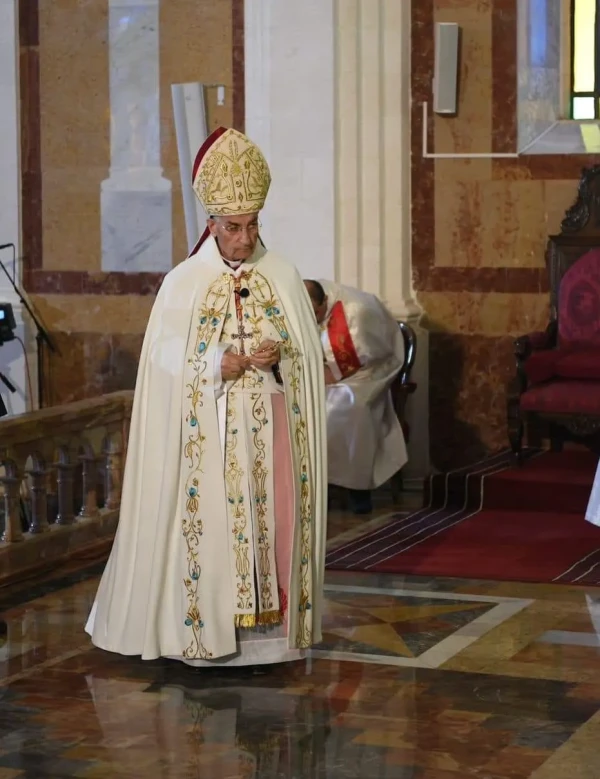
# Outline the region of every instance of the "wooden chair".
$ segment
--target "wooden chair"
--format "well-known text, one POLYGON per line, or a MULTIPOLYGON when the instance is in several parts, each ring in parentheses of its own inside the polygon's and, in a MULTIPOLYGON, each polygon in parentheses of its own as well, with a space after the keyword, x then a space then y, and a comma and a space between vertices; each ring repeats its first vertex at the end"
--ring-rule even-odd
POLYGON ((530 445, 540 445, 542 437, 549 436, 553 450, 559 451, 566 439, 583 443, 595 450, 600 448, 600 166, 583 170, 576 201, 566 214, 559 234, 549 238, 546 256, 550 294, 550 315, 548 325, 544 331, 523 335, 515 341, 516 376, 509 392, 507 414, 509 440, 515 458, 520 463, 523 441, 526 435, 530 445))
MULTIPOLYGON (((417 346, 416 335, 412 327, 406 323, 399 321, 399 326, 403 336, 405 348, 405 360, 391 387, 392 398, 397 417, 402 427, 407 445, 410 437, 410 430, 405 415, 406 402, 409 396, 415 392, 417 385, 411 381, 411 374, 415 363, 417 346)), ((390 484, 394 503, 398 503, 403 487, 402 469, 392 477, 390 484)))

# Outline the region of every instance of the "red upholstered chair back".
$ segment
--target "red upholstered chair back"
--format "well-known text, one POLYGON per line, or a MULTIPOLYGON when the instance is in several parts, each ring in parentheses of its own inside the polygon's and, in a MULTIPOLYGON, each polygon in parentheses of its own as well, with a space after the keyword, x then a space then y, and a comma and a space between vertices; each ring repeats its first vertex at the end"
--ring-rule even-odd
POLYGON ((566 271, 560 282, 558 308, 558 339, 560 348, 575 348, 587 346, 600 346, 600 247, 587 252, 566 271))

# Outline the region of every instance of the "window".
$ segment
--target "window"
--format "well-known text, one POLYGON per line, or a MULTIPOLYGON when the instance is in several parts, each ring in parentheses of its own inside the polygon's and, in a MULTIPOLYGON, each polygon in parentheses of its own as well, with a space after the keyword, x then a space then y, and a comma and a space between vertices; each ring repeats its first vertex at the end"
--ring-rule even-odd
POLYGON ((600 118, 600 52, 598 30, 600 0, 571 0, 571 109, 570 114, 572 119, 580 120, 600 118))
POLYGON ((529 5, 529 28, 530 66, 536 68, 544 68, 549 66, 548 59, 548 28, 549 24, 547 0, 530 0, 529 5))

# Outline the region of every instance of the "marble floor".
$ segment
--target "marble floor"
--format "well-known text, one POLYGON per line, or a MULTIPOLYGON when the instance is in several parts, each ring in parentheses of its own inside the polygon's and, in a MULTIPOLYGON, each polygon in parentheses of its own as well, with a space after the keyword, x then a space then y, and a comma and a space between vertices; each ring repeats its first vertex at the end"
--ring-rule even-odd
MULTIPOLYGON (((416 578, 371 574, 328 573, 323 641, 306 661, 254 671, 239 669, 196 671, 171 661, 142 662, 93 649, 83 629, 102 565, 65 569, 47 580, 0 592, 0 779, 88 778, 169 779, 463 779, 600 779, 600 592, 559 586, 416 578)), ((332 516, 330 544, 334 545, 371 523, 385 522, 384 508, 370 519, 358 519, 337 512, 332 516)))

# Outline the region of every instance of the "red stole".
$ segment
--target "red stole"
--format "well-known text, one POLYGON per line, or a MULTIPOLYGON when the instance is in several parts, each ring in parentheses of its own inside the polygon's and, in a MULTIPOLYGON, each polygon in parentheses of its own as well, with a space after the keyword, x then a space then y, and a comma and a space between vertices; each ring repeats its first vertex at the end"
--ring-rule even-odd
POLYGON ((343 378, 345 378, 357 372, 361 366, 349 329, 343 305, 341 301, 337 301, 332 308, 327 327, 330 343, 335 360, 343 378))

